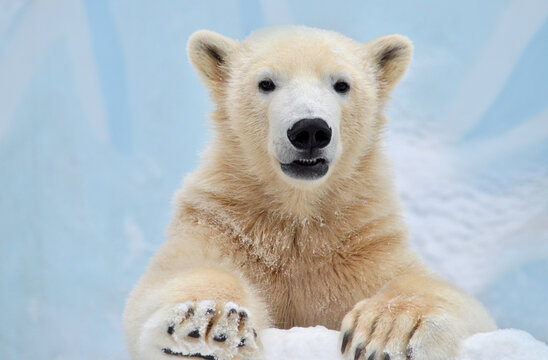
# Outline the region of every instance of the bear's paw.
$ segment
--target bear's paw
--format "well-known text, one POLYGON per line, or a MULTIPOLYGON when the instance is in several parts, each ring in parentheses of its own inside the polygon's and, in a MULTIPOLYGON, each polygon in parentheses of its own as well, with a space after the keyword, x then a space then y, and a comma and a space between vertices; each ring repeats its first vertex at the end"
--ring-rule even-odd
POLYGON ((435 304, 429 309, 416 303, 414 298, 402 296, 390 300, 380 299, 374 297, 360 302, 343 319, 341 330, 341 349, 344 359, 353 360, 446 360, 453 359, 457 355, 460 343, 465 337, 460 325, 458 319, 445 313, 441 313, 435 310, 435 304))
POLYGON ((256 331, 250 324, 250 314, 248 310, 231 302, 221 304, 208 300, 196 302, 190 301, 170 306, 162 312, 165 316, 160 325, 154 327, 162 332, 164 336, 154 336, 157 340, 155 347, 165 355, 175 358, 179 357, 212 360, 238 360, 259 358, 260 350, 260 343, 256 331))

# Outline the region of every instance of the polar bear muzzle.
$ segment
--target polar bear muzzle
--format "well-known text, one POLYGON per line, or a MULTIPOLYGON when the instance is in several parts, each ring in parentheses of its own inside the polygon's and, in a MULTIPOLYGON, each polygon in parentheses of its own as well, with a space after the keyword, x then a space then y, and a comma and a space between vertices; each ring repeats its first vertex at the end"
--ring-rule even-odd
POLYGON ((287 132, 287 136, 291 145, 297 149, 297 158, 290 163, 280 164, 283 172, 290 177, 305 180, 313 180, 321 178, 327 173, 329 165, 326 159, 317 155, 321 153, 321 149, 325 148, 331 141, 332 131, 325 120, 318 118, 308 118, 297 121, 287 132))

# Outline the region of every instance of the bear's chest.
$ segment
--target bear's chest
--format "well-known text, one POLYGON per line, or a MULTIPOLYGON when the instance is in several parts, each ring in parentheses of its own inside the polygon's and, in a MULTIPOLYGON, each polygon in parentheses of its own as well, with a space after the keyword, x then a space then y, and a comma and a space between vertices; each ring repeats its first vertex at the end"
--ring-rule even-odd
POLYGON ((321 257, 312 257, 299 261, 294 261, 282 270, 264 268, 258 272, 254 272, 251 268, 248 275, 261 291, 267 303, 276 327, 287 328, 298 326, 303 327, 321 325, 331 329, 338 329, 343 316, 353 307, 355 303, 366 296, 363 280, 367 277, 363 268, 357 269, 343 262, 321 257))
POLYGON ((363 251, 353 249, 353 239, 344 236, 338 237, 331 231, 336 226, 323 226, 313 223, 302 223, 289 222, 282 224, 268 224, 269 226, 230 227, 230 231, 223 231, 223 236, 218 243, 224 253, 231 254, 232 258, 245 275, 260 292, 268 307, 275 326, 282 328, 322 325, 332 329, 338 329, 343 316, 360 300, 367 296, 371 289, 368 283, 371 268, 364 266, 363 251), (281 229, 274 233, 271 229, 281 229), (232 241, 226 241, 227 235, 232 241))

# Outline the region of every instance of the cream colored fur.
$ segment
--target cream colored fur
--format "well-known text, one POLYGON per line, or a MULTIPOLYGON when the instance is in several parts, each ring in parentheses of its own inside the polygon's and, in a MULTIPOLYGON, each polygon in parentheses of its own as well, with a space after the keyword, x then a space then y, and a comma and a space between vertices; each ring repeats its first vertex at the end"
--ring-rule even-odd
POLYGON ((284 328, 319 325, 341 330, 344 356, 349 359, 448 359, 455 356, 462 340, 475 332, 493 330, 495 325, 478 302, 430 273, 407 246, 407 235, 380 142, 386 119, 382 115, 391 90, 402 77, 411 59, 412 47, 408 39, 398 35, 386 36, 367 44, 361 44, 332 32, 300 27, 261 31, 240 44, 213 32, 201 31, 190 37, 188 49, 190 60, 211 91, 212 98, 217 107, 212 116, 216 136, 204 155, 202 165, 187 178, 175 198, 175 213, 168 229, 168 238, 129 297, 124 316, 128 347, 133 359, 161 359, 174 357, 161 351, 166 348, 186 354, 214 355, 220 359, 260 358, 260 343, 252 331, 272 326, 284 328), (353 80, 349 99, 341 107, 340 139, 342 151, 322 182, 293 181, 281 173, 279 164, 269 153, 269 104, 257 94, 257 74, 265 68, 276 71, 288 81, 321 78, 327 73, 344 71, 353 80), (229 339, 223 342, 212 341, 212 336, 227 330, 229 339), (243 312, 248 315, 232 321, 228 313, 243 312), (194 327, 199 330, 199 338, 186 336, 194 327), (247 340, 244 346, 236 346, 244 336, 247 340), (206 307, 215 307, 215 314, 206 312, 206 307))

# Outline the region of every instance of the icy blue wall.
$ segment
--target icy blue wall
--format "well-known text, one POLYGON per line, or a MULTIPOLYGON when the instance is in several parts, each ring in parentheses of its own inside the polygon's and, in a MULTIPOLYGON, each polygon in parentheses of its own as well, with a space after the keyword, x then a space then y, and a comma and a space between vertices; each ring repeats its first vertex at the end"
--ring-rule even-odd
POLYGON ((548 281, 548 1, 360 1, 334 2, 274 0, 252 1, 209 1, 1 0, 0 7, 0 359, 126 359, 120 318, 125 298, 161 241, 169 219, 171 198, 184 175, 196 167, 199 153, 210 137, 205 115, 211 110, 206 91, 186 59, 185 41, 193 31, 206 28, 240 39, 254 29, 268 25, 295 23, 335 30, 364 42, 389 33, 403 33, 415 41, 415 58, 408 76, 397 90, 389 113, 392 119, 387 136, 387 150, 393 161, 415 248, 435 270, 481 298, 501 326, 524 328, 540 339, 548 342, 548 281))

